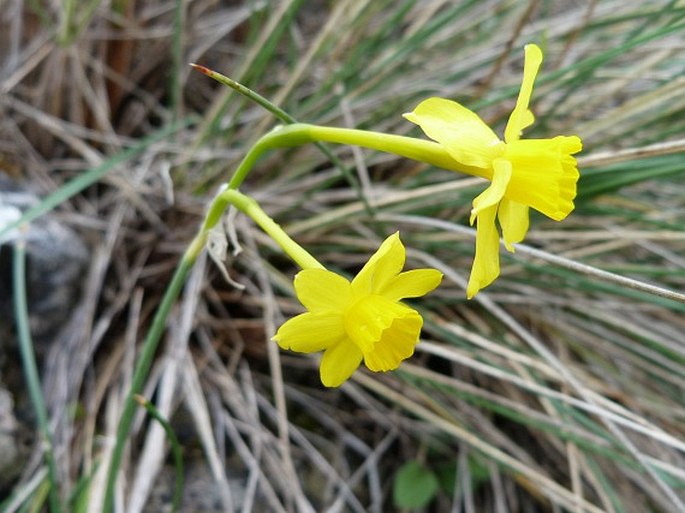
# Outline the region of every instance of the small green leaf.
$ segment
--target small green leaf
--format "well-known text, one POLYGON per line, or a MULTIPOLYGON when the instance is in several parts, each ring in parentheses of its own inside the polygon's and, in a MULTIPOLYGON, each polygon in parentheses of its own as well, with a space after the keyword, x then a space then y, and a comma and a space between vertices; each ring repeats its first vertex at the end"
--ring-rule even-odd
POLYGON ((413 460, 404 464, 397 473, 394 481, 393 498, 396 507, 403 508, 416 508, 425 506, 434 498, 438 490, 439 485, 438 480, 434 472, 421 465, 418 461, 413 460))

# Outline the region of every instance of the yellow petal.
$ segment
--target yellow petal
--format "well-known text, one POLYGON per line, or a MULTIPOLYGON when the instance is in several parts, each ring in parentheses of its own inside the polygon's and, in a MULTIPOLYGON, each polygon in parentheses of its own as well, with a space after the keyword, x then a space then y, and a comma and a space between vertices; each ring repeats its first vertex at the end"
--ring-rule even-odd
MULTIPOLYGON (((370 295, 356 302, 346 313, 343 321, 346 333, 366 357, 377 350, 378 344, 389 337, 393 338, 395 329, 395 323, 401 319, 415 318, 419 313, 403 304, 389 300, 381 295, 370 295)), ((418 330, 415 336, 418 337, 418 330)))
POLYGON ((497 136, 482 120, 477 114, 456 102, 442 98, 433 97, 421 102, 412 113, 402 115, 408 120, 420 126, 427 136, 442 145, 445 149, 455 160, 466 165, 484 168, 490 168, 492 160, 498 156, 503 151, 501 142, 497 136))
POLYGON ((502 231, 502 237, 508 251, 514 252, 513 244, 520 242, 524 239, 529 227, 529 206, 510 200, 505 197, 500 203, 498 211, 498 218, 502 231))
POLYGON ((321 351, 340 342, 346 335, 344 328, 342 315, 328 312, 322 312, 316 313, 306 312, 288 320, 279 328, 276 334, 272 339, 283 349, 306 353, 321 351))
POLYGON ((327 349, 323 355, 320 366, 320 377, 323 384, 328 387, 338 387, 348 379, 360 365, 363 358, 362 354, 355 344, 348 340, 344 340, 339 343, 327 349))
POLYGON ((471 299, 478 291, 487 286, 494 281, 499 274, 500 269, 499 264, 499 237, 495 223, 497 209, 496 205, 480 212, 477 219, 477 225, 476 248, 474 260, 467 288, 467 298, 471 299))
POLYGON ((347 306, 351 301, 351 293, 350 282, 340 275, 324 269, 306 269, 299 272, 294 279, 294 285, 297 296, 301 303, 310 311, 336 311, 342 313, 347 306))
POLYGON ((529 104, 533 89, 534 82, 543 59, 542 53, 539 47, 533 44, 530 44, 525 46, 525 55, 523 77, 516 105, 509 118, 505 131, 505 142, 509 143, 519 139, 522 131, 534 122, 534 117, 532 113, 529 109, 529 104))
POLYGON ((390 280, 397 276, 404 266, 406 255, 405 249, 399 237, 399 232, 396 232, 386 239, 353 280, 351 286, 354 297, 359 298, 384 288, 390 280))
POLYGON ((397 301, 406 298, 420 297, 435 289, 440 283, 443 277, 442 273, 435 269, 417 269, 400 273, 394 278, 382 289, 378 293, 390 301, 397 301))
POLYGON ((415 310, 405 307, 403 314, 394 318, 392 324, 382 332, 381 336, 374 346, 373 350, 364 354, 365 365, 374 372, 382 372, 396 369, 404 359, 411 357, 414 352, 414 348, 418 341, 423 322, 422 318, 415 310))
POLYGON ((578 136, 558 136, 551 139, 524 139, 507 144, 503 159, 510 161, 514 171, 506 193, 509 199, 528 205, 555 220, 562 220, 573 210, 579 175, 576 161, 572 154, 582 150, 582 144, 578 136))
POLYGON ((507 190, 508 185, 512 176, 512 167, 509 161, 502 159, 497 159, 493 162, 494 172, 492 182, 490 186, 474 199, 470 219, 471 225, 482 210, 488 209, 499 203, 507 190))
POLYGON ((364 354, 372 351, 376 343, 379 339, 383 331, 390 326, 395 315, 394 308, 400 305, 390 301, 379 295, 368 295, 358 301, 346 311, 343 321, 345 330, 348 336, 364 354))

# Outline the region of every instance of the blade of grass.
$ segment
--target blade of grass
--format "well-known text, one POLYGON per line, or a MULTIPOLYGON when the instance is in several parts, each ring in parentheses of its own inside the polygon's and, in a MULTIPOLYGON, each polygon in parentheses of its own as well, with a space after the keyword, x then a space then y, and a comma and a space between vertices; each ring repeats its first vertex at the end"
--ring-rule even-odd
POLYGON ((584 171, 578 183, 579 197, 579 202, 585 202, 598 195, 614 192, 622 187, 649 180, 666 177, 685 172, 683 161, 684 153, 666 155, 643 159, 636 159, 621 163, 584 171))
POLYGON ((585 511, 596 513, 604 513, 603 511, 585 500, 576 496, 571 492, 551 479, 507 454, 498 448, 483 441, 476 435, 467 431, 454 420, 444 418, 416 402, 393 390, 379 380, 362 373, 356 373, 352 379, 402 408, 427 421, 436 428, 451 436, 468 444, 476 450, 514 472, 520 474, 540 486, 555 494, 556 499, 562 504, 574 506, 580 502, 585 511))
POLYGON ((174 513, 179 510, 183 494, 184 480, 184 466, 181 446, 173 429, 168 421, 151 402, 141 395, 136 394, 134 397, 137 402, 146 409, 149 415, 159 423, 164 430, 170 442, 176 471, 176 475, 172 503, 172 513, 174 513))
POLYGON ((87 509, 90 490, 92 479, 98 468, 99 463, 92 469, 90 474, 82 474, 71 493, 69 499, 68 504, 72 513, 88 513, 87 509))
MULTIPOLYGON (((247 54, 241 67, 236 74, 239 80, 248 83, 252 80, 256 80, 263 72, 265 66, 276 48, 276 44, 300 7, 302 0, 290 0, 280 4, 276 12, 265 27, 260 27, 259 37, 252 46, 252 51, 247 54)), ((220 123, 229 103, 230 97, 227 90, 215 98, 211 107, 197 133, 193 147, 197 148, 206 141, 210 134, 221 132, 220 123)))
MULTIPOLYGON (((250 100, 256 103, 285 123, 290 124, 298 123, 298 120, 270 101, 258 93, 238 82, 222 74, 198 64, 190 63, 191 66, 200 72, 224 85, 228 86, 250 100)), ((315 145, 341 172, 346 181, 350 184, 363 203, 368 214, 372 215, 374 211, 368 200, 368 198, 364 195, 358 180, 342 162, 330 151, 326 145, 320 142, 315 142, 315 145)))
POLYGON ((25 503, 35 494, 41 493, 39 490, 46 477, 48 472, 47 468, 43 466, 36 471, 31 477, 29 481, 23 484, 21 488, 13 490, 13 493, 2 502, 0 502, 0 510, 4 513, 13 513, 20 510, 25 503))
MULTIPOLYGON (((517 251, 570 270, 626 288, 650 294, 680 303, 685 304, 685 294, 623 276, 556 255, 522 244, 516 244, 517 251)), ((417 216, 389 214, 380 214, 378 220, 387 220, 439 227, 444 230, 459 233, 468 234, 475 237, 475 230, 446 221, 435 219, 429 219, 417 216)))
POLYGON ((120 418, 116 439, 108 471, 106 488, 103 507, 104 513, 112 513, 114 509, 114 497, 115 485, 121 465, 125 446, 132 424, 137 403, 135 398, 142 390, 155 356, 156 350, 164 330, 166 321, 175 302, 183 287, 187 276, 204 244, 196 239, 189 247, 179 264, 167 288, 156 313, 152 324, 144 341, 133 373, 130 389, 125 400, 124 409, 120 418))
POLYGON ((52 436, 49 425, 48 415, 37 365, 29 325, 29 317, 26 282, 26 251, 25 240, 21 237, 14 243, 13 258, 13 286, 15 317, 19 347, 24 372, 33 409, 36 416, 37 427, 41 441, 41 445, 44 449, 44 457, 48 468, 49 496, 50 508, 52 512, 59 513, 64 511, 62 507, 59 495, 59 482, 53 447, 52 436))

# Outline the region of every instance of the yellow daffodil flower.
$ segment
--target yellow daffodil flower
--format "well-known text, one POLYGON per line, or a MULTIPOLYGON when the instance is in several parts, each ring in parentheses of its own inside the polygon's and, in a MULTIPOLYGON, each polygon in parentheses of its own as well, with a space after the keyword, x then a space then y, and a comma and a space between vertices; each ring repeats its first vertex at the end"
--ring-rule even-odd
POLYGON ((424 321, 417 311, 402 303, 401 299, 423 296, 437 287, 443 275, 435 269, 420 269, 402 272, 405 262, 405 249, 397 233, 389 236, 352 281, 325 269, 307 268, 296 274, 294 285, 297 297, 308 311, 285 322, 273 338, 281 348, 306 353, 324 351, 320 366, 321 381, 327 387, 337 387, 347 380, 363 361, 370 370, 375 372, 395 370, 403 360, 412 356, 424 321))
POLYGON ((525 46, 525 60, 522 84, 515 107, 506 126, 503 141, 473 112, 456 102, 441 98, 430 98, 420 103, 413 112, 403 116, 420 127, 426 135, 438 143, 459 163, 474 168, 475 173, 490 180, 492 184, 473 201, 470 222, 477 221, 477 232, 475 257, 467 289, 467 297, 471 298, 480 290, 492 283, 499 274, 499 234, 496 224, 498 219, 507 251, 514 252, 513 244, 522 241, 529 227, 529 206, 556 221, 564 219, 573 209, 579 173, 574 155, 583 148, 578 136, 559 136, 549 139, 520 140, 521 132, 535 121, 529 106, 534 82, 543 58, 541 50, 534 43, 525 46))

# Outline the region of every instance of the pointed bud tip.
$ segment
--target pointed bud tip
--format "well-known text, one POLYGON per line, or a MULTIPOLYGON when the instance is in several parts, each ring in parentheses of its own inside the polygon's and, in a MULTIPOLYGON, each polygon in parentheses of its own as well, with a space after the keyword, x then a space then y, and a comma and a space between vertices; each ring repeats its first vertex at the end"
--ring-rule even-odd
POLYGON ((189 65, 198 71, 208 76, 211 76, 212 72, 209 68, 205 67, 205 66, 194 63, 189 63, 189 65))

